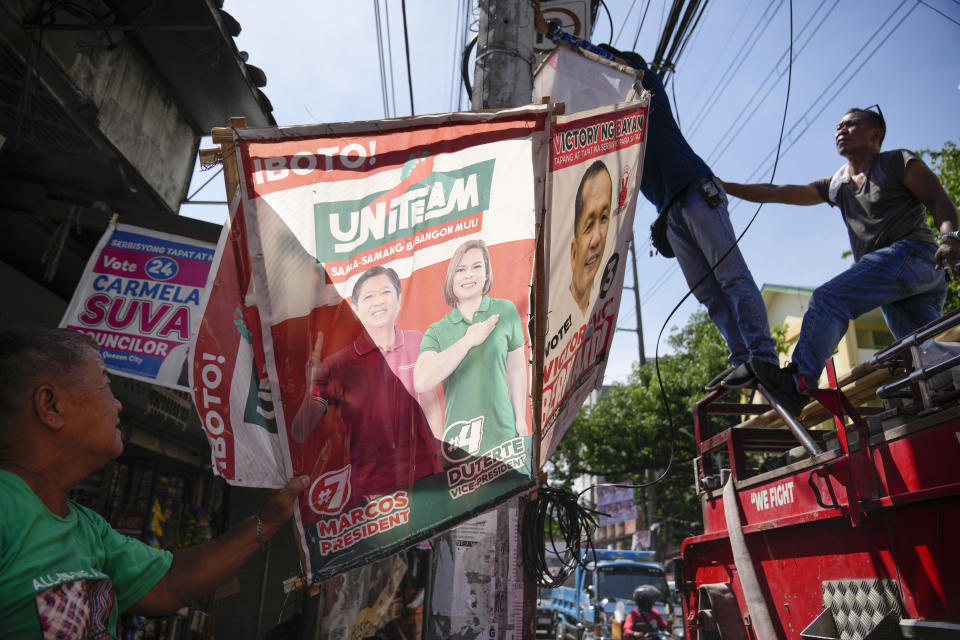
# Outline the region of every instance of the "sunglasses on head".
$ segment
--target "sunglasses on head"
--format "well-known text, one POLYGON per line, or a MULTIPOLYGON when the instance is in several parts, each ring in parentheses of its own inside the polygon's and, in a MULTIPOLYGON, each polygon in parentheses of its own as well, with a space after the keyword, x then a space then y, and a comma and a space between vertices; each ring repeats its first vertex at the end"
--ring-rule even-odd
POLYGON ((865 111, 875 111, 879 117, 881 124, 885 130, 885 119, 879 104, 875 104, 870 106, 863 109, 865 111))

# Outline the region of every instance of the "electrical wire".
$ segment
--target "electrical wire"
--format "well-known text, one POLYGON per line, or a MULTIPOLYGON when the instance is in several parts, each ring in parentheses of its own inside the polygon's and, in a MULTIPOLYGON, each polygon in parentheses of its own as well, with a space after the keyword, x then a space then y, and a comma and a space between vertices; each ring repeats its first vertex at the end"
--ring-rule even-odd
POLYGON ((461 15, 464 8, 464 2, 461 0, 457 2, 457 11, 455 19, 455 24, 460 25, 457 36, 454 37, 453 48, 453 69, 451 78, 449 100, 449 111, 455 111, 455 96, 462 91, 462 84, 459 77, 459 56, 462 50, 463 42, 465 38, 465 17, 461 15))
MULTIPOLYGON (((638 0, 632 0, 631 4, 623 21, 621 24, 620 28, 615 37, 613 37, 610 44, 615 45, 621 36, 626 25, 629 20, 635 6, 638 0)), ((649 0, 648 1, 648 7, 649 5, 649 0)))
POLYGON ((674 70, 680 54, 690 36, 691 30, 699 21, 707 2, 701 5, 701 0, 691 0, 684 11, 682 8, 682 1, 678 0, 671 12, 668 28, 661 37, 654 63, 659 66, 661 78, 665 84, 669 81, 674 70))
POLYGON ((664 54, 676 28, 680 12, 682 9, 683 0, 674 0, 672 4, 669 12, 662 15, 660 30, 661 35, 652 60, 650 62, 651 67, 658 72, 662 81, 664 78, 663 69, 661 65, 664 60, 664 54))
POLYGON ((678 127, 682 130, 682 126, 675 92, 675 83, 672 77, 671 78, 670 86, 671 90, 671 96, 673 100, 672 107, 673 105, 673 112, 675 116, 677 123, 678 127))
POLYGON ((598 524, 599 511, 580 505, 576 496, 562 489, 544 485, 539 488, 537 500, 528 502, 524 510, 521 543, 524 569, 529 579, 541 587, 550 588, 561 587, 577 566, 586 567, 587 554, 592 552, 594 563, 596 558, 592 535, 598 524), (545 531, 552 532, 549 544, 543 538, 545 531), (561 549, 557 545, 558 536, 565 545, 561 549))
POLYGON ((600 4, 604 9, 608 17, 609 26, 611 42, 613 37, 613 25, 612 16, 608 7, 604 0, 600 0, 600 4))
POLYGON ((473 48, 477 43, 478 39, 478 35, 473 37, 463 52, 461 62, 461 76, 464 88, 466 92, 468 100, 472 101, 472 86, 469 79, 469 64, 470 54, 473 48))
MULTIPOLYGON (((812 124, 835 99, 853 76, 861 71, 860 65, 853 64, 872 42, 877 40, 878 35, 897 13, 909 0, 903 0, 868 38, 860 48, 846 64, 840 66, 840 71, 814 100, 803 114, 792 125, 789 132, 791 138, 784 150, 784 154, 791 149, 812 124), (833 86, 837 83, 848 69, 849 77, 840 83, 833 95, 824 102, 823 98, 833 86), (811 117, 807 117, 817 106, 821 108, 811 117), (795 129, 805 122, 805 126, 799 131, 795 133, 795 129)), ((915 3, 907 11, 881 40, 876 45, 865 58, 870 59, 880 47, 884 44, 919 5, 915 3)), ((756 176, 760 174, 772 154, 776 151, 779 158, 780 150, 779 144, 776 149, 768 153, 746 180, 746 182, 753 182, 756 176)))
POLYGON ((697 28, 708 6, 711 6, 708 0, 704 0, 700 6, 700 10, 697 14, 692 23, 685 29, 685 33, 679 38, 679 42, 674 53, 670 56, 673 61, 673 67, 677 62, 684 52, 694 33, 699 33, 697 28))
POLYGON ((406 0, 401 0, 401 5, 403 24, 404 39, 406 56, 406 62, 408 81, 411 117, 415 115, 411 68, 408 24, 406 10, 406 0))
POLYGON ((648 288, 646 292, 641 295, 641 299, 651 299, 679 270, 679 267, 676 261, 670 261, 668 267, 648 288))
POLYGON ((188 195, 186 201, 187 204, 191 200, 216 177, 223 172, 223 167, 222 162, 217 171, 208 178, 204 183, 194 190, 192 194, 188 195))
POLYGON ((951 22, 960 26, 960 22, 953 18, 947 14, 934 7, 923 0, 918 0, 919 3, 927 7, 936 12, 951 22))
MULTIPOLYGON (((670 451, 667 464, 663 471, 650 481, 637 484, 614 484, 608 485, 620 488, 642 489, 651 486, 660 482, 669 474, 674 460, 676 445, 677 430, 672 418, 668 399, 663 381, 659 364, 659 349, 662 336, 670 320, 680 307, 707 278, 712 276, 715 270, 739 244, 742 238, 753 224, 763 206, 761 202, 751 219, 733 244, 701 278, 697 283, 693 285, 669 313, 658 334, 655 349, 654 365, 660 392, 670 429, 670 451)), ((775 176, 780 154, 789 106, 792 81, 792 64, 793 56, 791 51, 787 85, 787 89, 776 157, 770 181, 772 183, 775 176)), ((789 6, 790 42, 792 47, 794 37, 793 20, 793 0, 790 0, 789 6)))
POLYGON ((684 52, 688 46, 693 47, 699 39, 700 35, 705 30, 696 28, 699 24, 700 20, 705 19, 710 10, 711 10, 718 5, 705 3, 706 9, 698 17, 696 22, 692 28, 691 26, 691 37, 684 41, 678 56, 684 52))
MULTIPOLYGON (((713 62, 705 77, 709 78, 714 76, 720 63, 724 59, 724 55, 730 45, 739 39, 733 35, 738 33, 741 25, 748 15, 751 15, 749 11, 750 5, 748 4, 741 12, 734 27, 729 31, 730 37, 724 39, 723 46, 719 51, 712 54, 713 62)), ((707 86, 704 82, 700 84, 696 92, 690 100, 691 103, 696 102, 707 86)))
MULTIPOLYGON (((665 22, 667 16, 666 5, 666 0, 663 0, 661 7, 661 16, 660 20, 659 31, 661 34, 661 39, 664 32, 664 28, 665 22)), ((674 4, 676 4, 677 0, 674 0, 674 4)))
MULTIPOLYGON (((745 110, 740 112, 732 124, 725 128, 724 133, 714 147, 707 155, 706 161, 710 164, 716 162, 727 150, 732 143, 745 129, 746 123, 750 121, 771 94, 786 71, 786 68, 773 80, 763 97, 757 100, 757 96, 771 78, 788 54, 789 47, 774 64, 764 79, 757 88, 752 96, 743 103, 752 105, 752 109, 748 112, 745 110)), ((806 47, 810 42, 839 4, 839 0, 835 0, 830 8, 821 18, 819 22, 804 42, 799 45, 794 55, 794 60, 798 60, 806 47)), ((798 39, 802 38, 805 31, 828 0, 823 0, 799 32, 798 39)))
POLYGON ((384 0, 384 24, 387 37, 387 56, 390 85, 391 107, 391 112, 392 116, 396 116, 397 112, 396 101, 396 93, 394 81, 394 67, 392 57, 392 42, 389 12, 389 0, 384 0))
POLYGON ((632 50, 636 50, 637 45, 639 38, 641 32, 652 0, 647 0, 635 37, 633 44, 632 50))
POLYGON ((374 11, 375 35, 377 43, 381 93, 383 104, 383 111, 385 119, 390 117, 389 106, 389 100, 387 94, 387 83, 385 67, 385 59, 383 47, 383 37, 381 24, 379 0, 373 0, 374 11))
POLYGON ((734 57, 735 68, 728 73, 723 74, 718 80, 707 102, 694 119, 690 126, 688 134, 692 136, 707 119, 711 112, 713 107, 731 85, 731 80, 735 77, 770 24, 778 11, 779 6, 771 12, 774 5, 782 0, 772 0, 747 37, 734 57))
MULTIPOLYGON (((479 37, 480 8, 479 3, 476 3, 471 0, 465 0, 471 19, 467 24, 464 38, 464 42, 467 42, 466 38, 469 33, 472 33, 479 37)), ((465 95, 465 91, 460 94, 458 98, 458 105, 465 95)), ((467 108, 472 108, 472 105, 468 103, 467 108)), ((469 102, 472 98, 467 98, 469 102)))

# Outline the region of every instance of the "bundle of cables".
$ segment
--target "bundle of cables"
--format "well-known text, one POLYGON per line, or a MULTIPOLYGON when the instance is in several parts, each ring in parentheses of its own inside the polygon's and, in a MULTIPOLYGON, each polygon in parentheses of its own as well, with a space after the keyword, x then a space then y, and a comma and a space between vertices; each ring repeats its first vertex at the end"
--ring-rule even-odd
POLYGON ((538 498, 528 503, 523 518, 523 530, 522 548, 524 568, 530 580, 542 587, 553 588, 561 586, 575 568, 586 564, 587 551, 595 554, 591 537, 598 523, 600 512, 580 505, 576 496, 562 489, 544 485, 539 488, 538 498), (550 540, 545 539, 549 532, 550 540))

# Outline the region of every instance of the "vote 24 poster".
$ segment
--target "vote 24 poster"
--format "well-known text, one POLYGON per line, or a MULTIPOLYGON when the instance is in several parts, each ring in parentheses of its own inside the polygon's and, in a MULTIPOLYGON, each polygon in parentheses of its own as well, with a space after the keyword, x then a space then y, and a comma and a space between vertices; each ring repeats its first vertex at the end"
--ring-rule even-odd
POLYGON ((91 256, 60 325, 88 334, 95 339, 108 370, 112 373, 176 389, 187 390, 188 349, 201 316, 201 301, 214 255, 214 247, 205 242, 121 223, 111 222, 91 256))

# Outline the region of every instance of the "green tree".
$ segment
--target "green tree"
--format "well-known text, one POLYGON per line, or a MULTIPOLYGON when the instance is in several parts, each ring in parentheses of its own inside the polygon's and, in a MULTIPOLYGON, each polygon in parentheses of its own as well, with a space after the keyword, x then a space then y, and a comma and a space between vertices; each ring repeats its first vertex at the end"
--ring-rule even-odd
POLYGON ((721 336, 704 311, 700 310, 692 314, 686 326, 673 332, 667 340, 674 354, 660 357, 660 371, 667 396, 673 427, 671 431, 653 362, 636 367, 628 384, 614 385, 591 407, 583 408, 561 442, 552 460, 555 466, 552 476, 569 486, 574 478, 585 473, 604 475, 608 481, 638 484, 663 471, 669 460, 671 439, 675 446, 670 472, 653 489, 635 491, 638 505, 655 495, 655 506, 649 515, 651 522, 660 522, 665 536, 659 547, 676 546, 685 537, 696 530, 689 525, 701 521, 700 507, 694 488, 691 461, 695 455, 692 404, 704 395, 703 385, 727 366, 727 348, 721 336))
MULTIPOLYGON (((940 150, 932 150, 926 149, 918 151, 917 155, 926 162, 938 177, 949 197, 955 204, 960 203, 960 148, 952 141, 947 141, 940 150)), ((948 292, 944 310, 946 312, 960 307, 960 281, 956 279, 951 279, 948 285, 948 292)), ((927 214, 928 223, 934 231, 938 231, 932 213, 928 209, 927 214)))

